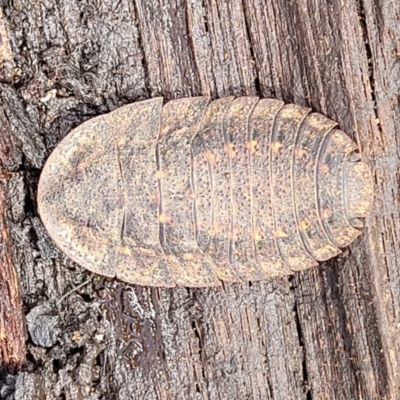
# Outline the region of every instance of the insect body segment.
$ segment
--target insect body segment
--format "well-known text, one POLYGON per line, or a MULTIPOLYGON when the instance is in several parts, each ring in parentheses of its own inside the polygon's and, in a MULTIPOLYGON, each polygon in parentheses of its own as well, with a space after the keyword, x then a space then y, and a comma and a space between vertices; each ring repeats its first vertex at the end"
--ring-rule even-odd
POLYGON ((271 138, 272 143, 278 143, 282 146, 277 150, 271 145, 270 152, 271 161, 270 164, 273 187, 271 202, 274 211, 275 221, 275 236, 282 259, 289 265, 290 269, 295 271, 305 269, 317 265, 316 261, 308 252, 304 245, 299 230, 299 225, 295 213, 293 198, 295 182, 293 180, 293 157, 295 150, 295 142, 298 135, 298 131, 302 123, 311 110, 291 104, 284 106, 276 116, 274 128, 271 134, 271 138))
POLYGON ((296 140, 295 149, 293 153, 292 169, 293 179, 293 200, 298 228, 300 234, 305 247, 315 260, 324 261, 337 255, 340 251, 329 238, 326 234, 316 206, 317 195, 316 182, 316 171, 318 163, 318 153, 324 140, 328 134, 337 124, 320 114, 314 113, 308 115, 301 125, 296 140))
POLYGON ((235 271, 234 266, 230 264, 228 256, 229 233, 231 210, 231 204, 229 200, 230 190, 230 184, 227 155, 224 149, 224 130, 223 123, 225 114, 233 99, 232 97, 217 100, 209 104, 204 116, 201 130, 197 133, 192 142, 192 152, 194 156, 193 170, 195 191, 195 202, 198 216, 196 234, 197 244, 204 254, 212 259, 215 274, 220 279, 228 281, 236 281, 240 280, 235 271), (200 173, 204 178, 204 182, 199 180, 200 173), (203 203, 209 203, 209 208, 203 203), (209 181, 206 187, 205 180, 209 181), (201 168, 197 169, 200 164, 201 168))
POLYGON ((284 104, 279 100, 250 97, 224 98, 213 101, 205 96, 170 101, 164 105, 161 97, 128 105, 84 123, 68 135, 48 158, 39 183, 39 211, 45 226, 56 243, 71 258, 89 270, 132 283, 151 286, 218 286, 221 280, 233 282, 264 279, 273 276, 285 275, 311 267, 338 254, 341 247, 347 247, 359 233, 360 220, 368 213, 372 200, 372 181, 368 167, 354 156, 356 145, 328 119, 303 107, 284 104))
MULTIPOLYGON (((122 186, 116 188, 116 192, 123 193, 123 219, 121 225, 121 242, 118 247, 119 251, 114 263, 116 276, 121 279, 129 281, 130 277, 135 276, 136 281, 143 285, 158 285, 173 286, 174 282, 168 268, 168 261, 159 239, 159 226, 157 222, 159 218, 159 203, 160 197, 157 170, 156 148, 158 141, 162 107, 162 98, 142 102, 124 107, 108 115, 114 130, 113 138, 116 146, 122 180, 122 186), (133 115, 135 115, 135 123, 130 122, 133 115)), ((94 181, 92 188, 87 188, 88 192, 96 191, 94 181)))
POLYGON ((161 213, 170 217, 160 223, 160 240, 168 259, 174 259, 171 263, 170 272, 176 283, 186 286, 213 286, 219 284, 212 267, 212 261, 204 255, 197 244, 195 232, 197 220, 194 205, 195 189, 193 185, 193 166, 191 152, 191 145, 192 139, 199 131, 209 99, 202 97, 191 99, 181 99, 166 104, 162 112, 161 131, 158 146, 161 174, 160 181, 161 213))

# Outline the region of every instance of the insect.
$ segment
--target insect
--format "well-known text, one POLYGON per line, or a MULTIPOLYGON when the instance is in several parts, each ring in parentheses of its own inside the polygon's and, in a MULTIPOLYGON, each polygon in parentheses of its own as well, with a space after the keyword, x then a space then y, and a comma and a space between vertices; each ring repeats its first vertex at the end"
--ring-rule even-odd
POLYGON ((208 96, 174 100, 163 104, 163 98, 156 98, 124 106, 108 114, 90 119, 73 130, 56 148, 47 160, 40 178, 38 193, 39 212, 45 226, 55 243, 72 259, 82 266, 98 274, 141 285, 171 287, 177 285, 192 287, 218 286, 223 282, 253 281, 290 274, 312 267, 337 255, 357 237, 371 206, 373 191, 372 177, 368 166, 360 160, 356 144, 329 119, 306 108, 272 99, 260 99, 256 97, 223 98, 212 101, 208 96))

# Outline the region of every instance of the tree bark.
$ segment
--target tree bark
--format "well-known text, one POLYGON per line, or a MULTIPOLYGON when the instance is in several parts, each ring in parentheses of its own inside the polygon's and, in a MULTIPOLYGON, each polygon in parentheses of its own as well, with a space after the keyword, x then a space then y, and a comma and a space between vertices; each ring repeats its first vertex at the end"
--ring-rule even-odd
POLYGON ((11 246, 9 235, 4 216, 5 212, 5 201, 3 185, 0 185, 0 241, 1 245, 0 258, 0 285, 1 289, 0 300, 0 370, 6 369, 13 371, 20 369, 25 364, 25 342, 26 338, 24 321, 22 311, 22 303, 20 294, 18 277, 12 261, 11 246))
POLYGON ((43 329, 47 331, 47 348, 35 334, 35 319, 30 318, 26 368, 17 375, 0 378, 4 393, 15 390, 14 398, 127 399, 391 399, 400 398, 400 343, 398 339, 400 323, 400 200, 399 169, 400 3, 392 0, 229 0, 80 0, 6 1, 2 3, 12 51, 12 65, 2 70, 0 78, 0 107, 10 125, 8 173, 5 218, 10 234, 14 264, 19 276, 26 315, 44 304, 43 329), (221 289, 156 289, 135 286, 94 276, 90 285, 78 286, 91 275, 64 256, 51 241, 38 218, 36 199, 38 178, 47 155, 71 129, 86 120, 130 102, 161 95, 167 99, 199 95, 260 95, 308 106, 336 121, 360 146, 363 158, 372 166, 376 188, 373 211, 360 238, 338 258, 291 277, 225 286, 221 289))
MULTIPOLYGON (((4 183, 11 175, 9 168, 11 166, 9 137, 10 139, 10 127, 2 109, 0 109, 0 371, 6 370, 15 371, 19 369, 24 365, 26 349, 25 345, 26 337, 26 333, 22 311, 22 302, 20 292, 19 282, 15 268, 13 264, 12 246, 6 221, 6 211, 8 206, 5 195, 4 183)), ((0 66, 4 78, 6 70, 13 66, 13 57, 11 48, 8 37, 5 20, 1 8, 0 10, 0 66)))

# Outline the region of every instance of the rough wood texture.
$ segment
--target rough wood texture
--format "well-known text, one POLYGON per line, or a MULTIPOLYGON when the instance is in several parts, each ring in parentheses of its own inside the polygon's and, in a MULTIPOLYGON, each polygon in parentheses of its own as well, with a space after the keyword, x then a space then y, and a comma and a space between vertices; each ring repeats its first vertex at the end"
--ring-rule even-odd
MULTIPOLYGON (((7 207, 9 208, 5 195, 5 181, 11 177, 10 168, 12 168, 12 155, 10 139, 11 127, 2 108, 0 106, 0 371, 8 370, 15 371, 21 368, 25 362, 26 346, 25 348, 26 334, 22 309, 22 303, 18 277, 13 262, 12 245, 6 220, 7 207)), ((13 66, 13 59, 4 17, 0 8, 0 68, 4 70, 13 66)))
POLYGON ((57 338, 48 349, 32 344, 32 333, 28 343, 28 368, 16 377, 3 378, 0 397, 15 389, 16 399, 59 399, 134 398, 159 399, 399 399, 400 380, 400 272, 400 200, 399 169, 400 3, 389 0, 290 0, 246 0, 242 1, 192 0, 97 0, 46 0, 39 2, 21 0, 1 2, 7 20, 15 66, 1 72, 0 105, 11 126, 10 165, 11 177, 6 184, 10 207, 6 214, 26 311, 47 303, 48 338, 55 332, 54 320, 61 326, 57 338), (342 129, 352 135, 363 150, 363 158, 373 166, 376 186, 375 206, 363 234, 342 257, 291 278, 272 279, 265 282, 226 286, 221 289, 149 289, 93 278, 92 284, 79 288, 60 301, 55 302, 90 276, 58 252, 44 231, 37 214, 36 194, 39 172, 48 154, 68 131, 89 118, 135 100, 162 95, 168 99, 201 94, 219 97, 226 95, 252 95, 271 96, 310 107, 339 122, 342 129))
POLYGON ((3 185, 0 183, 0 241, 1 245, 0 252, 0 286, 1 290, 0 299, 0 371, 7 369, 14 371, 24 366, 26 349, 25 344, 26 338, 24 321, 22 311, 22 303, 20 293, 19 283, 16 271, 14 267, 11 252, 11 246, 8 229, 5 222, 5 202, 3 185))

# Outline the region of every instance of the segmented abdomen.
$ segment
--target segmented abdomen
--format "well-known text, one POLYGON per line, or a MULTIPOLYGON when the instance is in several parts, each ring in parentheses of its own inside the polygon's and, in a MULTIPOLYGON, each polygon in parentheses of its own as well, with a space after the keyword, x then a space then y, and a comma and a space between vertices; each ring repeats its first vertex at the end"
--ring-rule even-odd
MULTIPOLYGON (((103 183, 97 190, 96 196, 104 196, 106 191, 118 192, 106 206, 99 206, 98 212, 104 214, 104 209, 113 209, 114 223, 99 217, 97 223, 100 228, 113 225, 119 229, 108 229, 108 246, 114 247, 115 251, 102 251, 98 260, 88 265, 82 251, 75 258, 83 266, 99 273, 117 277, 128 282, 156 286, 215 286, 224 281, 258 280, 291 273, 311 267, 338 254, 339 248, 349 245, 360 232, 353 226, 358 217, 364 217, 369 205, 372 187, 366 166, 356 171, 362 163, 349 157, 358 148, 344 133, 336 129, 334 122, 306 108, 271 99, 260 99, 255 97, 225 98, 213 101, 205 97, 172 100, 163 106, 160 97, 123 107, 101 118, 107 120, 108 135, 99 134, 99 139, 114 159, 102 173, 111 176, 108 189, 103 183), (347 196, 342 189, 347 181, 358 182, 357 190, 362 188, 359 207, 354 206, 354 192, 347 196), (117 168, 120 176, 116 178, 113 168, 117 168), (346 205, 346 198, 352 199, 352 205, 346 205)), ((55 241, 73 258, 77 244, 54 231, 54 211, 46 211, 44 206, 51 203, 49 194, 54 188, 42 174, 39 202, 42 218, 55 241)), ((62 141, 73 140, 74 136, 94 129, 88 122, 62 141)), ((95 177, 86 183, 94 189, 99 186, 95 177)), ((68 167, 70 176, 79 170, 76 166, 68 167)), ((80 144, 79 155, 89 150, 80 144)), ((75 210, 74 223, 81 218, 75 210)), ((104 236, 107 229, 97 229, 104 236)), ((68 199, 62 201, 69 208, 68 199)), ((81 241, 92 240, 86 236, 81 241)))

